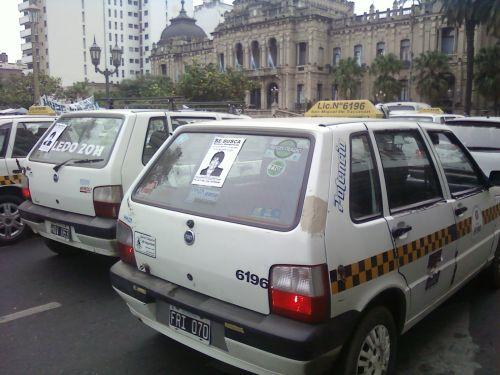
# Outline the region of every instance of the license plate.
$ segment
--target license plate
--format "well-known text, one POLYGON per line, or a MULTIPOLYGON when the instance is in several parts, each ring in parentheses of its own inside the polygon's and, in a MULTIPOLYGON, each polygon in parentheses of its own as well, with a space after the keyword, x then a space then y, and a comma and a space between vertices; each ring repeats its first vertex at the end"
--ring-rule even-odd
POLYGON ((70 226, 62 224, 58 224, 52 223, 50 225, 50 230, 52 234, 62 238, 66 240, 71 240, 71 230, 70 226))
POLYGON ((208 345, 210 344, 210 321, 181 309, 174 306, 170 306, 169 315, 169 326, 175 330, 185 335, 208 345))

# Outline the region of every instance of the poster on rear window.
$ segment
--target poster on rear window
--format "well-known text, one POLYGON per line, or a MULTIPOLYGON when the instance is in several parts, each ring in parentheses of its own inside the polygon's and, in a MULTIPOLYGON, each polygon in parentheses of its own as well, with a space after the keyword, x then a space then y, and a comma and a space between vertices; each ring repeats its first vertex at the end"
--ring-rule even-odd
POLYGON ((215 138, 207 153, 203 159, 198 170, 193 179, 192 184, 196 185, 218 187, 222 187, 227 176, 235 160, 245 141, 245 138, 235 138, 215 137, 215 138))
POLYGON ((65 129, 67 125, 62 123, 58 123, 54 125, 54 126, 43 140, 39 148, 39 150, 43 152, 46 152, 51 151, 50 150, 61 134, 65 129))

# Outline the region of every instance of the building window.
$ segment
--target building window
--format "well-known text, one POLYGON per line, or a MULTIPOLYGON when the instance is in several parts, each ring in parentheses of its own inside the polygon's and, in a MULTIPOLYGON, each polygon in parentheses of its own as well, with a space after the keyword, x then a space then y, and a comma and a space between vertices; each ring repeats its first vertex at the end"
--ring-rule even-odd
POLYGON ((145 22, 144 24, 144 28, 147 28, 148 26, 148 22, 145 22))
POLYGON ((301 42, 299 43, 298 43, 296 48, 297 52, 297 60, 296 62, 297 66, 302 66, 306 64, 307 62, 307 55, 306 57, 307 51, 307 43, 305 42, 301 42))
MULTIPOLYGON (((120 17, 122 20, 123 16, 123 12, 124 11, 120 10, 120 17)), ((123 71, 122 72, 123 74, 123 71)))
POLYGON ((339 47, 333 49, 333 54, 332 65, 334 66, 338 66, 341 58, 341 48, 339 47))
POLYGON ((86 40, 87 39, 83 38, 83 48, 86 49, 86 40))
POLYGON ((116 22, 114 22, 114 27, 116 31, 118 27, 118 23, 116 22))
POLYGON ((128 24, 129 29, 130 28, 133 28, 133 24, 128 24))
POLYGON ((243 66, 243 59, 244 57, 243 52, 243 48, 241 43, 237 43, 235 47, 235 67, 238 68, 242 68, 243 66))
POLYGON ((317 85, 317 91, 316 96, 318 101, 323 99, 322 98, 323 85, 319 83, 317 85))
POLYGON ((302 84, 298 84, 297 87, 297 103, 301 104, 305 103, 304 90, 304 85, 302 84))
POLYGON ((109 33, 109 40, 111 43, 112 39, 112 35, 113 34, 109 33))
POLYGON ((144 38, 145 40, 149 39, 149 34, 145 34, 144 38))
POLYGON ((268 44, 268 54, 267 59, 268 67, 275 68, 278 64, 278 51, 277 42, 275 38, 270 38, 268 44))
POLYGON ((145 10, 144 13, 144 15, 148 15, 148 10, 145 10))
POLYGON ((165 64, 161 64, 161 75, 166 76, 167 74, 167 65, 165 64))
POLYGON ((360 45, 356 45, 354 48, 354 58, 359 67, 360 66, 362 65, 362 46, 360 45))
POLYGON ((401 87, 400 100, 403 101, 407 101, 410 99, 409 90, 408 80, 401 80, 400 83, 401 83, 401 87))
POLYGON ((441 29, 441 52, 449 55, 454 53, 454 49, 455 31, 453 28, 450 27, 441 29))
POLYGON ((128 16, 132 16, 132 12, 128 12, 128 16))
POLYGON ((85 13, 86 12, 82 11, 82 23, 85 23, 85 13))
POLYGON ((405 39, 400 41, 400 60, 405 61, 410 61, 411 59, 410 45, 410 41, 409 39, 405 39))
POLYGON ((129 63, 134 63, 134 59, 129 59, 129 63))
POLYGON ((318 52, 318 67, 323 67, 324 65, 324 49, 323 47, 319 47, 318 52))
POLYGON ((108 8, 108 17, 111 17, 111 9, 108 8))
POLYGON ((376 56, 383 56, 385 53, 385 42, 378 42, 376 46, 376 56))
POLYGON ((133 52, 134 50, 134 48, 133 47, 129 47, 129 52, 133 52))
POLYGON ((332 85, 332 100, 338 100, 338 86, 336 85, 332 85))
POLYGON ((111 21, 108 21, 108 28, 111 29, 112 28, 112 24, 111 21))
POLYGON ((251 69, 256 69, 260 68, 260 47, 258 42, 256 41, 252 41, 251 45, 250 64, 251 69))
POLYGON ((117 11, 115 8, 114 13, 114 17, 117 18, 117 11))
POLYGON ((225 70, 225 66, 224 55, 223 53, 219 53, 218 56, 219 71, 222 72, 226 71, 225 70))

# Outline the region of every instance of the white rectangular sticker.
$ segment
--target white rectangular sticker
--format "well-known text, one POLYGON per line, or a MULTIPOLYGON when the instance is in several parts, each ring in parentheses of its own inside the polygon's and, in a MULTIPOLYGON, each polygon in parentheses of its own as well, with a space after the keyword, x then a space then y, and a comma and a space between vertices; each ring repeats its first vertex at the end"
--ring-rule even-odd
POLYGON ((50 131, 50 132, 44 139, 42 143, 39 148, 39 150, 43 152, 47 152, 51 149, 54 144, 58 139, 62 132, 66 129, 67 125, 62 123, 58 123, 54 125, 54 126, 50 131))
POLYGON ((156 258, 156 238, 147 234, 135 231, 135 243, 134 250, 138 252, 151 257, 156 258))
POLYGON ((218 187, 222 187, 227 176, 237 156, 245 141, 245 138, 235 138, 215 137, 213 142, 207 153, 202 161, 198 170, 193 179, 192 184, 197 185, 218 187))

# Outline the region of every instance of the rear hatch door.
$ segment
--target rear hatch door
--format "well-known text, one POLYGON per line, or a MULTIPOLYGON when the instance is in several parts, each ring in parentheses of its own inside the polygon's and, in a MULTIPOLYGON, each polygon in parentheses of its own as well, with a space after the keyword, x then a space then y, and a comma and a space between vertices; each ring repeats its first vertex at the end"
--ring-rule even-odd
POLYGON ((123 158, 120 143, 126 143, 128 138, 127 131, 121 131, 124 127, 125 117, 117 114, 111 115, 98 114, 88 115, 74 115, 68 116, 62 116, 47 132, 30 154, 27 171, 33 203, 43 206, 86 215, 94 216, 93 197, 93 188, 97 186, 116 185, 121 183, 120 175, 121 165, 123 158))
POLYGON ((313 151, 313 139, 306 134, 269 134, 253 132, 235 134, 199 132, 179 133, 161 153, 123 204, 121 210, 128 213, 121 219, 133 227, 137 265, 147 265, 153 275, 212 297, 263 313, 269 313, 268 280, 270 267, 275 264, 317 264, 325 262, 324 243, 322 239, 318 240, 302 229, 299 224, 313 151))

